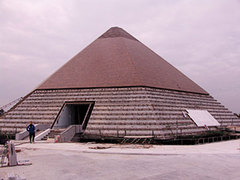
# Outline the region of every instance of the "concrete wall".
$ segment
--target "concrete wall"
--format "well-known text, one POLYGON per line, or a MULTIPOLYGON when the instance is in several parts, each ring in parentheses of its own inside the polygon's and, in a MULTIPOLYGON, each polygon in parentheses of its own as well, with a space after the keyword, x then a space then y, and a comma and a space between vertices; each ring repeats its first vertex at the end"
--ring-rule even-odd
POLYGON ((59 118, 56 122, 53 128, 65 128, 69 126, 70 124, 71 126, 71 110, 70 105, 66 105, 61 112, 59 116, 59 118))
MULTIPOLYGON (((30 133, 26 130, 25 130, 21 132, 16 134, 15 139, 16 140, 22 140, 28 136, 29 134, 30 133)), ((46 129, 50 127, 50 125, 46 124, 36 124, 35 126, 35 130, 38 131, 46 130, 46 129)))

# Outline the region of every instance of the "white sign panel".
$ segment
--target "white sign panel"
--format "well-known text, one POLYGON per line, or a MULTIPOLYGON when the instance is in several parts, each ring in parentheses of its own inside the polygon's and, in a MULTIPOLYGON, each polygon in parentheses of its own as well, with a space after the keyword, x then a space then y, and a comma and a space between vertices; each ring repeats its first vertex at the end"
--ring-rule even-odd
POLYGON ((204 127, 205 125, 208 126, 220 126, 219 122, 206 110, 199 110, 187 109, 188 114, 192 120, 196 123, 198 127, 204 127))

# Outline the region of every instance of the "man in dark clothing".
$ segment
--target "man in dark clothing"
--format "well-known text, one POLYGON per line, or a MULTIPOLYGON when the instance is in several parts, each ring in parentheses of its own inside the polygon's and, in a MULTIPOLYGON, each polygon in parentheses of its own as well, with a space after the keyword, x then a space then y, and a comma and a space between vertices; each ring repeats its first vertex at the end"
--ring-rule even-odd
POLYGON ((33 142, 34 142, 35 134, 35 127, 32 123, 32 120, 29 125, 28 125, 26 129, 29 133, 29 137, 30 143, 33 142))

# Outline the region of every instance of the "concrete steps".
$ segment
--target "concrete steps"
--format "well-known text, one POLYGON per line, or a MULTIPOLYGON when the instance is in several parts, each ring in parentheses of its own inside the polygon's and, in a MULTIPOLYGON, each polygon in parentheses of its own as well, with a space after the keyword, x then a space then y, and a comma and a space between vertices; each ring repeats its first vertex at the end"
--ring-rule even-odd
POLYGON ((48 138, 54 139, 56 135, 58 135, 66 129, 51 129, 50 133, 43 137, 41 140, 45 140, 50 139, 48 138))

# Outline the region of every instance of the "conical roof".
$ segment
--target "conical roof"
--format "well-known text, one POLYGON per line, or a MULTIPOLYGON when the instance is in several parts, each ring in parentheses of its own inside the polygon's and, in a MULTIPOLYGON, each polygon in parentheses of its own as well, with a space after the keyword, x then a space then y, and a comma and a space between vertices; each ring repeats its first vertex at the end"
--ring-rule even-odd
POLYGON ((37 89, 87 88, 108 87, 121 87, 144 86, 183 91, 205 94, 209 94, 195 83, 162 58, 131 35, 119 27, 112 27, 106 32, 70 60, 40 85, 37 89))

